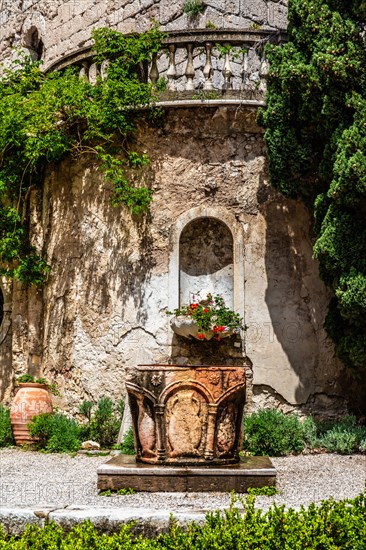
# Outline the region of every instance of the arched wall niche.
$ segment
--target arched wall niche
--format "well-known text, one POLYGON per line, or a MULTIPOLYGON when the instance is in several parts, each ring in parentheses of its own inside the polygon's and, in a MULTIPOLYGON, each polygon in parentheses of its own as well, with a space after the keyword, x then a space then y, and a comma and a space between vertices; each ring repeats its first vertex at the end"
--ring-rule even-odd
POLYGON ((4 278, 0 278, 0 346, 4 341, 8 333, 11 322, 11 306, 12 302, 11 283, 4 278))
POLYGON ((191 221, 182 230, 179 243, 179 297, 180 305, 191 302, 192 295, 196 295, 201 289, 213 290, 224 297, 227 307, 233 308, 234 280, 234 275, 233 271, 234 263, 233 236, 229 227, 224 223, 216 218, 210 217, 201 217, 191 221))
POLYGON ((214 290, 221 292, 221 287, 225 287, 224 297, 228 307, 231 307, 244 318, 244 236, 242 227, 232 214, 222 207, 196 207, 182 214, 177 220, 172 230, 170 248, 169 283, 169 309, 172 310, 189 301, 189 284, 194 283, 199 284, 199 276, 194 274, 204 270, 204 259, 199 259, 200 243, 191 243, 192 259, 182 257, 181 245, 183 245, 183 255, 189 255, 189 249, 190 241, 200 229, 207 229, 209 233, 202 241, 207 252, 210 246, 215 247, 214 231, 219 230, 221 243, 217 243, 216 254, 214 249, 213 256, 208 263, 207 273, 203 273, 202 284, 206 281, 206 288, 211 289, 210 285, 215 284, 214 290), (231 245, 230 250, 224 250, 225 245, 231 245), (219 283, 220 274, 224 279, 219 283), (182 267, 187 270, 182 272, 182 267))

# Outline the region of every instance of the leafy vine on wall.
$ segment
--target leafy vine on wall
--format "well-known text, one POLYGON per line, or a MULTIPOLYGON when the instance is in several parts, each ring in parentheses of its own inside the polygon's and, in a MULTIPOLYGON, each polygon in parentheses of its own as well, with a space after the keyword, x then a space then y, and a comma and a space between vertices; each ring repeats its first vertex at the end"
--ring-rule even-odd
POLYGON ((120 33, 109 29, 99 29, 93 32, 97 63, 109 60, 108 76, 94 86, 79 76, 76 67, 48 74, 43 73, 39 65, 26 58, 19 60, 16 67, 5 71, 0 82, 0 274, 27 283, 42 284, 50 269, 46 259, 31 245, 29 233, 29 197, 31 190, 41 186, 47 167, 54 165, 70 155, 77 159, 81 155, 92 155, 107 179, 114 185, 113 205, 124 204, 135 214, 143 212, 151 202, 152 190, 142 184, 133 186, 129 179, 130 172, 149 163, 147 156, 131 149, 131 138, 135 132, 137 119, 141 114, 141 106, 150 105, 154 98, 153 86, 141 79, 142 67, 160 47, 164 35, 155 27, 145 33, 137 36, 124 36, 120 33))
POLYGON ((271 64, 268 80, 267 108, 259 114, 259 122, 266 127, 265 138, 269 155, 272 184, 286 196, 303 199, 313 213, 316 238, 313 255, 319 260, 321 277, 334 293, 326 321, 327 331, 335 341, 340 358, 350 367, 366 367, 366 92, 366 57, 364 33, 366 2, 346 0, 292 0, 289 4, 288 43, 282 46, 267 46, 266 53, 271 64))

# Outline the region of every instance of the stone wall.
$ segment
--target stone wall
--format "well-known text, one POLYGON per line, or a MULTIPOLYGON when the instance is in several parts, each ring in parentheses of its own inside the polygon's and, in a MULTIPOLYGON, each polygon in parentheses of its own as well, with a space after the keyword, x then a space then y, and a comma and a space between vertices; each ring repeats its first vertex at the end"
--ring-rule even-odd
POLYGON ((45 68, 61 58, 91 44, 90 37, 92 28, 109 27, 126 33, 134 31, 141 32, 149 29, 152 20, 157 21, 163 29, 169 31, 214 26, 218 29, 286 29, 287 0, 205 0, 205 12, 193 20, 183 13, 184 0, 9 0, 3 0, 0 4, 0 62, 9 59, 12 47, 27 46, 32 48, 31 37, 33 30, 38 29, 38 37, 43 42, 43 59, 45 68))
POLYGON ((346 410, 344 372, 322 327, 329 297, 319 278, 317 265, 312 258, 309 215, 301 203, 285 199, 272 190, 268 182, 267 163, 261 132, 255 123, 256 110, 248 107, 168 109, 162 128, 142 123, 136 146, 150 155, 152 161, 143 178, 154 188, 154 198, 149 214, 141 218, 134 217, 123 207, 114 208, 111 204, 111 190, 91 160, 65 161, 46 178, 43 192, 33 196, 33 228, 41 246, 46 250, 53 269, 42 296, 19 296, 14 306, 18 322, 13 328, 13 368, 18 373, 27 370, 27 352, 33 357, 42 356, 41 372, 59 384, 62 396, 61 406, 74 412, 83 397, 95 401, 104 394, 117 399, 124 395, 125 368, 141 363, 176 363, 241 364, 251 360, 254 379, 252 409, 269 403, 290 410, 300 407, 304 411, 341 412, 346 410), (179 290, 178 280, 174 281, 174 230, 188 212, 194 218, 207 215, 227 220, 243 235, 243 244, 234 236, 234 274, 243 273, 236 291, 244 301, 246 331, 244 344, 191 342, 173 334, 165 311, 179 290))

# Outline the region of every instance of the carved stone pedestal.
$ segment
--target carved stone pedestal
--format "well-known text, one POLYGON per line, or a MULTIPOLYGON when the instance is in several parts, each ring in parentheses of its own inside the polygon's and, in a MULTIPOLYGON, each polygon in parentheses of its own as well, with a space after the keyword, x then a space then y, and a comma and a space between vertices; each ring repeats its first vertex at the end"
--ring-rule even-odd
POLYGON ((233 366, 200 366, 156 365, 141 365, 128 371, 126 383, 134 426, 135 441, 137 452, 136 461, 152 464, 211 465, 238 463, 242 439, 242 422, 246 382, 246 368, 233 366))

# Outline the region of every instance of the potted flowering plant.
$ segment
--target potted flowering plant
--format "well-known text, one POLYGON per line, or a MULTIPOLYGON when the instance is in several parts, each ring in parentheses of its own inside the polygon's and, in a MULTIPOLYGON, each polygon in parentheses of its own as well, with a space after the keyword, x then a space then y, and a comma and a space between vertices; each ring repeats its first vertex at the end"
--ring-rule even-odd
POLYGON ((193 296, 190 304, 181 306, 172 312, 168 311, 167 314, 175 316, 171 320, 171 327, 176 334, 186 337, 192 337, 202 341, 214 339, 219 341, 223 338, 230 336, 235 333, 238 333, 240 329, 244 329, 243 320, 239 314, 226 307, 223 297, 221 295, 208 292, 204 294, 201 292, 193 296))

